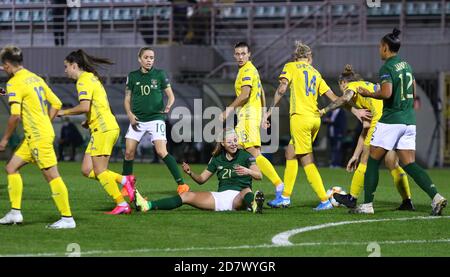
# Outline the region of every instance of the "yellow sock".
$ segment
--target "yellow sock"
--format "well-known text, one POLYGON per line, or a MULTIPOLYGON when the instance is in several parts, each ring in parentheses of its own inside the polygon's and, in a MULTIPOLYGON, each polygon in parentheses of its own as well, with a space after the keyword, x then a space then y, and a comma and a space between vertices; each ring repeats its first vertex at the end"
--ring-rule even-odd
POLYGON ((61 177, 57 177, 49 182, 50 187, 52 192, 52 197, 58 209, 62 216, 68 217, 72 216, 70 207, 69 203, 68 192, 67 188, 64 182, 61 177))
POLYGON ((287 160, 286 162, 286 166, 284 174, 284 189, 282 195, 282 196, 286 197, 290 197, 292 193, 295 183, 298 171, 298 163, 297 159, 293 159, 295 160, 287 160))
POLYGON ((100 182, 105 190, 114 200, 117 204, 121 203, 125 201, 116 183, 114 174, 112 174, 107 170, 105 170, 97 176, 100 182))
POLYGON ((359 163, 358 167, 357 168, 354 173, 352 180, 350 189, 350 193, 352 197, 357 198, 363 189, 364 185, 364 178, 367 167, 367 165, 365 164, 359 163))
POLYGON ((113 175, 115 180, 118 184, 122 184, 122 182, 123 176, 117 173, 110 170, 108 170, 109 173, 113 175))
MULTIPOLYGON (((115 179, 117 183, 121 184, 122 182, 123 176, 115 172, 108 170, 111 174, 113 174, 115 179)), ((95 174, 93 170, 91 170, 89 174, 88 178, 97 180, 97 176, 96 178, 95 174)))
POLYGON ((95 175, 94 170, 91 170, 88 176, 88 178, 98 180, 96 176, 95 175))
POLYGON ((279 185, 283 182, 282 181, 275 169, 268 159, 263 156, 264 155, 259 155, 256 159, 256 163, 258 167, 265 176, 269 178, 269 179, 275 187, 279 185))
POLYGON ((8 191, 11 204, 12 209, 21 209, 21 204, 23 188, 23 184, 22 179, 20 174, 16 173, 15 174, 11 174, 7 175, 8 187, 8 191))
POLYGON ((401 167, 396 167, 398 168, 391 170, 391 174, 394 180, 394 183, 397 189, 403 200, 412 198, 411 197, 411 195, 408 178, 405 172, 401 167))
POLYGON ((325 189, 323 185, 323 182, 319 172, 315 164, 309 164, 304 167, 304 169, 308 181, 318 197, 322 202, 328 200, 328 198, 325 189))

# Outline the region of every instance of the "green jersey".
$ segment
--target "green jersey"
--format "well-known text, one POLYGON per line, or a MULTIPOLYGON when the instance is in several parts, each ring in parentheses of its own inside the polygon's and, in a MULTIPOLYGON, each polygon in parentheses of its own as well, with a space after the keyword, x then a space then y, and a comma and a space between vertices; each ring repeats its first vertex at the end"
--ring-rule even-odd
POLYGON ((129 73, 126 84, 126 88, 131 91, 131 109, 133 113, 138 119, 138 121, 145 122, 156 120, 164 120, 166 116, 162 113, 165 108, 163 100, 164 90, 171 86, 164 71, 153 68, 148 72, 144 74, 140 69, 129 73))
POLYGON ((228 160, 224 151, 220 154, 214 157, 212 157, 208 165, 207 170, 213 173, 217 172, 218 180, 219 178, 218 193, 227 190, 235 190, 240 191, 243 189, 248 187, 251 188, 252 182, 252 176, 240 176, 236 174, 234 167, 238 165, 248 168, 255 163, 255 158, 251 154, 244 150, 239 149, 235 156, 232 160, 228 160))
POLYGON ((414 108, 414 88, 413 84, 414 78, 411 67, 407 62, 403 61, 397 56, 393 56, 387 60, 380 70, 379 73, 381 84, 388 82, 392 84, 392 94, 390 98, 383 100, 383 112, 379 122, 389 124, 395 124, 416 125, 416 118, 414 108))

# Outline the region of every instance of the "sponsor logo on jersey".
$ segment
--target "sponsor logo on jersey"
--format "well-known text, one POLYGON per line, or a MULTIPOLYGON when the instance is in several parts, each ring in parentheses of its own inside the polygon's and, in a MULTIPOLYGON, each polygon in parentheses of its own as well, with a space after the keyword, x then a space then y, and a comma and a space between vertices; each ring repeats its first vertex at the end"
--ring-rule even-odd
POLYGON ((15 92, 10 92, 8 95, 9 97, 16 96, 15 92))
POLYGON ((140 85, 140 82, 136 82, 136 85, 140 85))
POLYGON ((79 91, 79 96, 83 95, 87 95, 87 92, 85 91, 81 91, 80 93, 79 91))
POLYGON ((216 169, 221 170, 223 169, 223 166, 217 166, 219 167, 216 169))
POLYGON ((251 77, 246 77, 242 78, 242 81, 250 81, 251 79, 251 77))

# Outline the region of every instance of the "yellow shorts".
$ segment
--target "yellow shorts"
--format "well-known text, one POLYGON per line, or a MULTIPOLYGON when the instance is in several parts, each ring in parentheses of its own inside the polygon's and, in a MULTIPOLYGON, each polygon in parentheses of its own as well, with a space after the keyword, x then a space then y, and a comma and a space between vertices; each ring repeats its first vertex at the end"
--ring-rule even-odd
POLYGON ((118 139, 120 132, 121 131, 118 129, 102 132, 95 132, 91 134, 90 141, 86 149, 85 153, 91 156, 110 156, 113 148, 118 139))
POLYGON ((316 138, 320 128, 321 122, 320 117, 307 117, 301 116, 297 114, 293 114, 290 118, 290 127, 291 137, 295 150, 295 155, 302 154, 313 153, 313 143, 316 138))
POLYGON ((27 163, 36 163, 40 169, 46 169, 57 165, 57 160, 53 145, 54 137, 48 137, 46 138, 41 138, 40 140, 32 141, 23 140, 19 147, 18 147, 14 153, 17 156, 27 163))
POLYGON ((235 131, 237 135, 238 139, 238 143, 245 149, 256 146, 259 147, 261 146, 260 129, 261 120, 242 120, 240 121, 239 121, 235 128, 235 131))
POLYGON ((368 131, 367 135, 364 140, 364 145, 366 146, 370 146, 370 143, 377 123, 381 117, 381 112, 380 114, 377 118, 373 118, 371 121, 369 130, 368 131))

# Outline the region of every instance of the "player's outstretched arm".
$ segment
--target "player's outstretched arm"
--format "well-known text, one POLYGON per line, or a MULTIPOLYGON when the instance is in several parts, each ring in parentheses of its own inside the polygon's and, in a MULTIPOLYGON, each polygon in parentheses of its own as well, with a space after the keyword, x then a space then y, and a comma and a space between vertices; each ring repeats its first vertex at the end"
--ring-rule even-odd
POLYGON ((331 90, 328 90, 325 94, 332 102, 324 108, 320 110, 319 110, 321 117, 330 111, 331 111, 340 107, 349 102, 352 97, 354 96, 354 91, 347 89, 341 97, 337 97, 331 90))
POLYGON ((89 100, 82 100, 79 102, 81 103, 76 106, 75 107, 63 110, 59 110, 57 114, 59 116, 77 115, 87 113, 89 112, 91 104, 91 101, 89 100))
POLYGON ((199 175, 195 174, 187 163, 183 162, 182 164, 182 168, 184 172, 190 176, 194 181, 201 185, 205 183, 208 179, 209 180, 213 173, 212 173, 206 169, 199 175))
POLYGON ((241 166, 240 165, 235 168, 235 172, 240 176, 244 176, 248 175, 252 177, 253 179, 257 180, 261 180, 262 178, 262 174, 258 167, 257 168, 256 164, 253 164, 249 167, 251 168, 248 168, 241 166))
MULTIPOLYGON (((364 88, 360 87, 357 89, 359 94, 365 97, 368 97, 378 99, 388 99, 391 97, 392 93, 392 83, 388 82, 384 82, 381 86, 381 89, 379 89, 373 93, 372 93, 368 90, 364 88)), ((378 88, 380 87, 378 86, 377 86, 378 88)))

